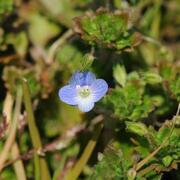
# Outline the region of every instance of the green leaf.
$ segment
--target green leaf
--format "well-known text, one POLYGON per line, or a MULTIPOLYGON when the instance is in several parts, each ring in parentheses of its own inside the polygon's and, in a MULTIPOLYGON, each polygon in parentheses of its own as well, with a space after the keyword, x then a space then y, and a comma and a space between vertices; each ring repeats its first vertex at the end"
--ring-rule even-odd
POLYGON ((14 66, 6 66, 8 67, 4 68, 3 75, 3 79, 5 82, 6 87, 10 92, 14 94, 15 93, 17 88, 16 88, 18 83, 19 83, 21 78, 24 77, 28 80, 29 85, 32 97, 35 97, 39 92, 40 94, 41 86, 37 79, 36 78, 34 70, 25 70, 18 68, 17 68, 14 66))
POLYGON ((58 26, 54 23, 48 20, 48 18, 39 14, 40 13, 35 13, 30 15, 29 30, 28 28, 30 38, 32 42, 36 45, 40 45, 43 46, 52 38, 57 35, 61 32, 61 27, 58 26))
POLYGON ((56 0, 50 0, 52 1, 46 0, 40 0, 40 1, 45 9, 46 9, 45 13, 47 13, 47 12, 53 16, 53 20, 54 19, 59 22, 63 25, 67 27, 71 27, 72 25, 72 20, 73 18, 81 15, 83 11, 81 8, 76 8, 79 7, 79 2, 77 1, 81 1, 81 4, 88 4, 89 1, 93 1, 91 0, 76 0, 72 2, 71 0, 60 0, 62 1, 56 0), (83 1, 85 2, 82 2, 83 1))
POLYGON ((164 127, 160 129, 157 134, 157 139, 156 139, 159 144, 161 144, 163 141, 165 137, 167 137, 170 132, 170 128, 166 127, 164 127))
POLYGON ((127 77, 126 71, 124 67, 125 66, 122 66, 118 64, 113 68, 113 75, 116 81, 123 87, 125 86, 126 80, 126 75, 127 77))
POLYGON ((91 66, 95 58, 92 54, 89 53, 85 55, 84 56, 81 61, 81 65, 82 65, 81 71, 85 71, 89 69, 90 69, 91 66))
POLYGON ((166 61, 165 62, 161 62, 159 65, 159 71, 161 76, 165 79, 171 79, 175 76, 176 72, 175 68, 173 66, 170 62, 166 61))
POLYGON ((82 68, 82 63, 81 65, 82 60, 84 60, 83 58, 83 54, 77 47, 70 44, 65 44, 57 54, 57 61, 62 65, 69 69, 70 69, 71 72, 78 71, 76 70, 82 68))
POLYGON ((148 130, 145 124, 138 122, 139 123, 134 122, 130 122, 126 121, 125 124, 126 122, 126 127, 127 131, 137 134, 141 136, 147 135, 148 134, 148 130))
POLYGON ((102 180, 106 179, 109 180, 122 179, 124 177, 123 172, 123 171, 126 167, 124 166, 123 168, 124 161, 123 163, 122 154, 119 150, 119 153, 118 151, 111 148, 107 148, 104 153, 103 157, 102 158, 95 167, 95 171, 93 173, 90 177, 89 180, 95 180, 93 179, 102 180))
POLYGON ((75 19, 75 24, 73 28, 74 28, 75 32, 79 33, 83 39, 87 41, 91 44, 93 45, 97 44, 102 45, 108 48, 113 48, 118 50, 129 49, 130 49, 139 44, 141 40, 140 34, 134 32, 128 28, 129 14, 125 12, 120 12, 118 11, 113 13, 108 11, 108 10, 101 8, 96 11, 96 13, 92 13, 75 19))
POLYGON ((172 160, 173 160, 171 156, 167 155, 169 156, 165 156, 162 160, 163 164, 167 167, 171 164, 172 160))
POLYGON ((0 15, 4 13, 7 13, 12 11, 13 9, 13 0, 1 0, 0 3, 0 15))
POLYGON ((143 72, 143 77, 146 82, 153 85, 154 84, 161 83, 162 81, 162 80, 161 76, 154 72, 145 72, 144 74, 143 72))
POLYGON ((12 44, 14 47, 16 51, 19 55, 23 57, 26 54, 28 46, 28 41, 26 33, 22 31, 23 32, 21 32, 17 34, 15 34, 11 33, 6 36, 6 41, 8 44, 12 44))
POLYGON ((171 90, 178 102, 180 101, 180 75, 178 75, 176 79, 172 81, 170 81, 170 88, 171 90))
POLYGON ((126 120, 128 119, 134 121, 142 120, 144 118, 148 117, 149 113, 153 111, 154 108, 156 103, 153 102, 149 96, 145 94, 145 82, 141 79, 140 78, 137 73, 132 73, 127 76, 127 81, 124 87, 122 88, 116 88, 114 89, 105 97, 103 102, 105 106, 106 107, 110 110, 112 110, 115 115, 122 120, 126 120))

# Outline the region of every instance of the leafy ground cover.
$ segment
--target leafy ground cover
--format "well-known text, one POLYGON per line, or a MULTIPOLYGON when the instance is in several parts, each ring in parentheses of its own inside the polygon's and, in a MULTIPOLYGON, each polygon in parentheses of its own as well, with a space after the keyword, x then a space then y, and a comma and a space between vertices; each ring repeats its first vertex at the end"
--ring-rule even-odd
POLYGON ((179 24, 179 15, 180 11, 178 0, 165 1, 161 0, 101 0, 50 0, 0 0, 0 68, 1 74, 0 85, 1 89, 0 104, 0 179, 7 180, 11 179, 24 180, 28 179, 43 180, 59 180, 63 179, 72 180, 80 179, 101 180, 161 180, 171 179, 176 180, 180 179, 178 165, 180 161, 180 93, 179 24))

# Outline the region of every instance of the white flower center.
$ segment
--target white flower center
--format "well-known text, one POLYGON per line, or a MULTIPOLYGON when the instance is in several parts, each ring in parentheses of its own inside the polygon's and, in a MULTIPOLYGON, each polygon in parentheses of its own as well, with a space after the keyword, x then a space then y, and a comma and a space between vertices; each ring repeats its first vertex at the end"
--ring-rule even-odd
POLYGON ((83 86, 77 85, 76 87, 78 95, 82 98, 88 98, 86 97, 90 96, 91 92, 91 90, 89 86, 83 86))

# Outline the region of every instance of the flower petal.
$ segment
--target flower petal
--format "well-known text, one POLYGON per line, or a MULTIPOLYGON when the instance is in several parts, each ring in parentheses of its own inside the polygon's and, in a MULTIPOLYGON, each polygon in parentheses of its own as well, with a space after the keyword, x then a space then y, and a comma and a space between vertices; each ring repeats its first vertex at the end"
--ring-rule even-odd
POLYGON ((76 71, 78 72, 74 73, 69 82, 69 84, 74 86, 79 85, 81 86, 90 85, 96 80, 96 78, 94 74, 88 71, 86 72, 80 72, 76 71))
POLYGON ((84 77, 82 72, 80 72, 78 71, 74 73, 69 82, 69 84, 74 86, 78 85, 82 85, 84 82, 84 77))
POLYGON ((62 101, 70 105, 77 105, 77 95, 76 88, 70 85, 67 85, 63 87, 59 90, 59 96, 62 101))
POLYGON ((90 98, 79 98, 78 103, 78 109, 79 107, 80 111, 85 112, 87 112, 93 109, 94 105, 94 102, 92 101, 92 97, 90 98))
POLYGON ((108 90, 108 85, 105 80, 101 79, 97 79, 91 86, 92 91, 93 101, 96 102, 100 100, 106 93, 108 90))
POLYGON ((95 75, 93 73, 89 72, 84 72, 85 80, 85 85, 91 85, 96 79, 95 75))

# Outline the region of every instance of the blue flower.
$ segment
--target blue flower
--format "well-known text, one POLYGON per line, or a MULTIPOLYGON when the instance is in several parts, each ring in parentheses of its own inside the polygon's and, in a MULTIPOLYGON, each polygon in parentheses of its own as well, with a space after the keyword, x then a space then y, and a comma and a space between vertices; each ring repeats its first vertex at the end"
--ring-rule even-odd
POLYGON ((87 112, 91 110, 94 106, 95 102, 99 101, 106 93, 108 90, 108 86, 105 80, 101 79, 96 79, 95 75, 92 73, 88 71, 89 72, 76 72, 71 78, 68 85, 67 85, 63 87, 59 90, 59 96, 62 101, 70 105, 78 106, 79 109, 83 112, 87 112))

